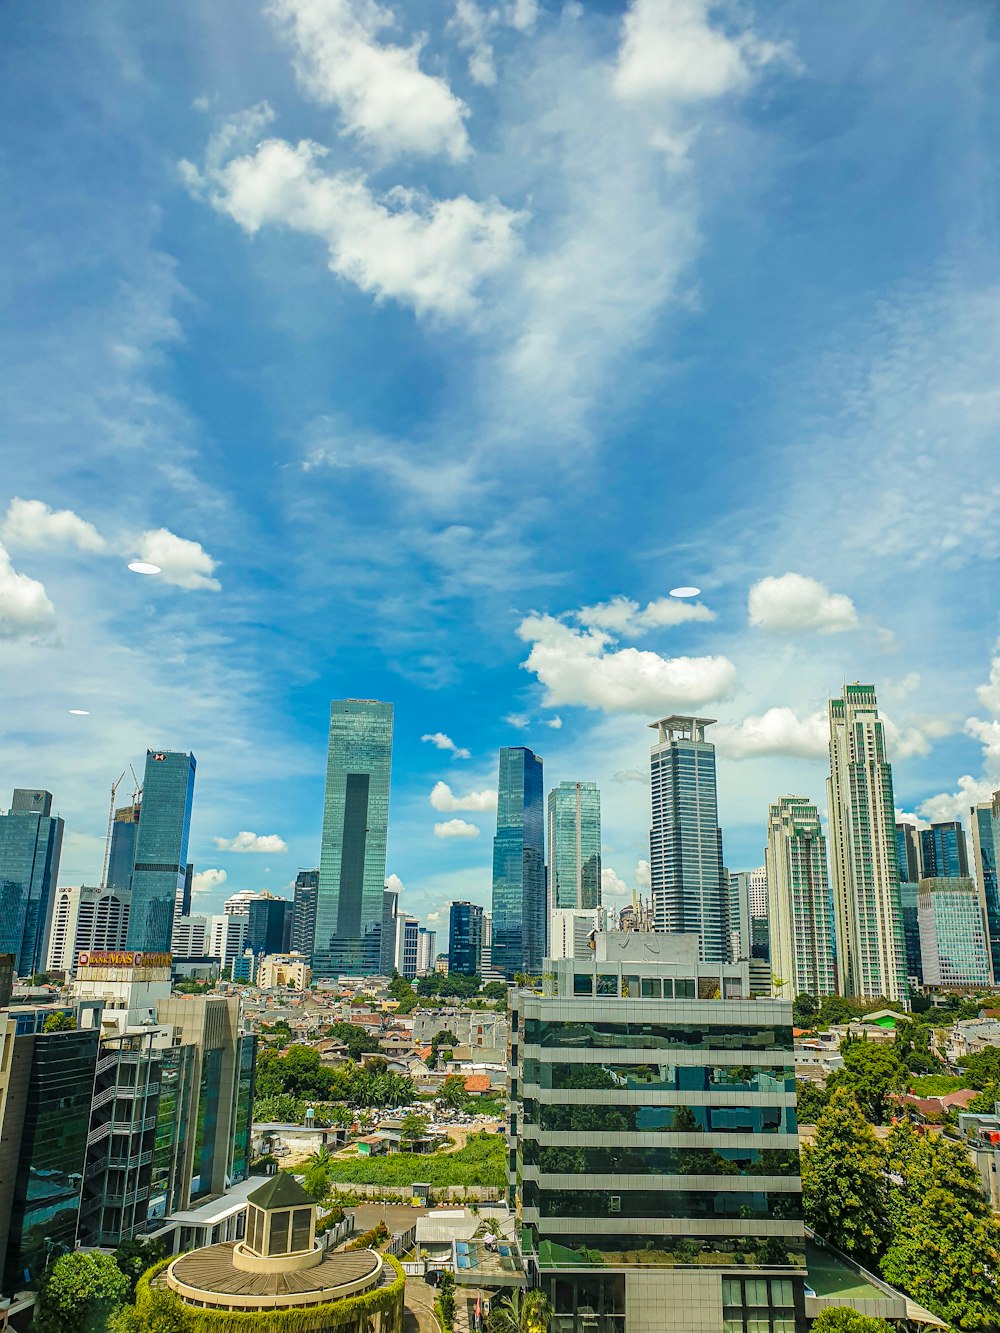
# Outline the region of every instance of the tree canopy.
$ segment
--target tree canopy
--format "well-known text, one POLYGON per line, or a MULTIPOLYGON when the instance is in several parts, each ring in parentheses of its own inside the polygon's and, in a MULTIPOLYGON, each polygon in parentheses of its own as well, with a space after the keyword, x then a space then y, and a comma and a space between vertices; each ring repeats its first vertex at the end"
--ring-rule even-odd
POLYGON ((819 1119, 815 1141, 802 1150, 803 1203, 806 1220, 820 1235, 858 1261, 869 1266, 876 1264, 887 1240, 885 1154, 872 1129, 863 1116, 851 1091, 843 1087, 835 1091, 828 1106, 819 1119))
POLYGON ((811 1323, 811 1333, 895 1333, 893 1326, 881 1318, 862 1314, 849 1307, 838 1306, 823 1310, 811 1323))
POLYGON ((845 1067, 834 1072, 827 1082, 827 1091, 831 1093, 844 1088, 851 1093, 865 1117, 873 1124, 885 1124, 891 1117, 892 1095, 905 1089, 907 1078, 907 1072, 895 1049, 890 1045, 859 1040, 844 1041, 841 1048, 845 1067))
POLYGON ((110 1317, 126 1302, 130 1293, 130 1281, 110 1254, 94 1250, 69 1252, 56 1260, 43 1277, 39 1287, 32 1333, 104 1333, 110 1317))

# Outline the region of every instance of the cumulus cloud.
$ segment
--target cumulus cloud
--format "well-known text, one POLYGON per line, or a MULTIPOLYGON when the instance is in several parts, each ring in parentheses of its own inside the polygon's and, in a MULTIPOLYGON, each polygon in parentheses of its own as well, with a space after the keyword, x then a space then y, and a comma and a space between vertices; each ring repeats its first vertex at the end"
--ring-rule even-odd
POLYGON ((227 882, 228 876, 226 870, 217 868, 204 870, 195 873, 192 878, 192 894, 199 894, 209 892, 220 887, 227 882))
POLYGON ((522 667, 535 675, 545 688, 545 702, 547 706, 576 705, 600 709, 608 713, 628 712, 646 714, 701 706, 730 692, 736 682, 735 666, 725 657, 688 657, 664 658, 655 653, 631 648, 611 650, 612 637, 598 629, 576 630, 550 615, 531 615, 520 623, 517 634, 532 647, 522 667))
POLYGON ((981 704, 996 717, 1000 719, 1000 643, 997 643, 991 663, 989 682, 978 687, 976 692, 981 704))
POLYGON ((0 639, 40 642, 51 641, 55 635, 55 610, 41 582, 15 570, 6 549, 0 544, 0 639))
POLYGON ((164 528, 145 532, 138 538, 137 553, 140 560, 160 566, 161 570, 160 578, 166 583, 188 590, 218 590, 222 585, 212 575, 218 563, 203 548, 198 542, 182 538, 164 528))
POLYGON ((458 746, 450 737, 443 733, 436 733, 424 734, 421 738, 422 742, 429 743, 439 750, 451 752, 455 759, 467 759, 471 757, 471 753, 468 749, 458 746))
POLYGON ((384 883, 385 889, 399 893, 405 890, 405 886, 399 877, 394 872, 385 878, 384 883))
POLYGON ((288 850, 286 842, 277 834, 259 835, 250 831, 241 831, 232 839, 214 837, 215 846, 220 850, 241 853, 280 853, 288 850))
POLYGON ((561 716, 556 715, 544 723, 548 728, 557 730, 562 728, 563 724, 561 716))
POLYGON ((716 614, 701 603, 683 601, 675 598, 661 597, 650 602, 643 608, 634 600, 618 595, 607 602, 581 608, 573 617, 586 628, 596 628, 616 634, 640 634, 654 629, 675 626, 686 622, 714 620, 716 614))
MULTIPOLYGON (((207 194, 213 206, 251 234, 270 224, 317 237, 327 246, 329 270, 378 299, 393 299, 423 314, 456 318, 470 314, 477 304, 476 291, 484 279, 509 265, 519 246, 517 228, 523 216, 494 200, 482 204, 464 195, 441 200, 414 189, 395 187, 377 196, 357 171, 324 172, 320 164, 326 150, 319 144, 303 140, 296 145, 280 139, 266 139, 247 155, 224 160, 233 139, 229 134, 221 148, 218 140, 207 149, 204 174, 188 162, 180 167, 191 192, 207 194)), ((257 108, 258 121, 270 112, 257 108)))
POLYGON ((896 808, 894 812, 894 817, 897 824, 903 823, 912 825, 919 830, 929 828, 929 823, 916 813, 910 813, 896 808))
POLYGON ((857 629, 860 623, 852 600, 845 594, 831 593, 820 581, 790 572, 778 577, 764 577, 751 587, 748 600, 749 621, 752 626, 774 633, 793 633, 797 631, 812 631, 825 634, 857 629))
POLYGON ((441 911, 434 911, 427 914, 426 919, 429 922, 438 922, 441 918, 441 911))
POLYGON ((699 101, 740 91, 750 83, 754 71, 786 52, 784 48, 762 40, 750 29, 731 34, 709 25, 710 0, 635 0, 623 22, 623 35, 614 76, 615 91, 625 100, 646 99, 681 102, 699 101))
POLYGON ((487 789, 476 791, 471 791, 463 795, 456 795, 447 783, 438 780, 430 794, 430 802, 434 809, 443 812, 448 812, 461 810, 482 812, 495 810, 497 806, 497 790, 487 789))
POLYGON ((924 818, 932 822, 951 820, 968 820, 970 808, 975 804, 991 800, 993 793, 997 786, 996 782, 987 778, 977 779, 967 774, 958 779, 958 791, 951 793, 941 793, 929 798, 920 804, 919 811, 924 818))
POLYGON ((613 781, 619 783, 630 783, 634 782, 643 783, 648 783, 650 779, 649 773, 637 769, 617 770, 612 777, 613 781))
POLYGON ((481 7, 473 0, 457 0, 454 17, 448 25, 456 33, 459 46, 469 51, 468 70, 473 81, 483 86, 494 86, 497 80, 492 38, 501 26, 508 26, 524 33, 531 31, 537 21, 538 9, 537 0, 512 0, 496 5, 481 7))
POLYGON ((503 720, 507 724, 519 730, 527 729, 531 720, 529 715, 512 712, 506 715, 503 720))
POLYGON ((949 715, 916 715, 898 723, 883 712, 882 717, 890 759, 902 759, 929 754, 934 741, 953 733, 956 728, 956 717, 949 715))
POLYGON ((480 829, 474 825, 458 818, 442 822, 435 823, 433 828, 434 836, 441 838, 472 838, 480 836, 480 829))
POLYGON ((791 707, 772 707, 760 715, 749 715, 737 723, 720 725, 713 729, 712 737, 720 753, 734 759, 771 755, 806 758, 821 758, 827 753, 829 734, 826 712, 819 710, 801 719, 791 707))
POLYGON ((54 510, 42 501, 13 497, 0 527, 0 537, 8 546, 31 549, 55 545, 72 545, 84 551, 103 553, 107 548, 107 543, 92 525, 70 510, 54 510))
POLYGON ((645 860, 639 860, 636 867, 635 876, 637 887, 641 889, 649 889, 651 886, 651 878, 649 862, 645 860))
POLYGON ((602 867, 601 876, 602 897, 606 895, 623 895, 630 892, 629 886, 624 882, 613 868, 607 867, 602 867))
POLYGON ((338 107, 345 129, 386 158, 403 154, 443 155, 457 162, 471 153, 464 122, 468 110, 443 79, 420 69, 421 37, 408 46, 383 44, 378 35, 396 24, 394 12, 370 0, 272 0, 270 10, 288 31, 296 50, 295 73, 305 92, 319 102, 338 107))

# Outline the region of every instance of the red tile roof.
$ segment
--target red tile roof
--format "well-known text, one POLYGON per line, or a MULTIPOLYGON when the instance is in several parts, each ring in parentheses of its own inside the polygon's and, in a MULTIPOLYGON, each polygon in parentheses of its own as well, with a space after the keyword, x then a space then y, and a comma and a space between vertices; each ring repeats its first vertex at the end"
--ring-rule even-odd
POLYGON ((489 1091, 491 1086, 489 1076, 484 1074, 471 1074, 466 1076, 465 1080, 464 1089, 466 1093, 481 1093, 489 1091))

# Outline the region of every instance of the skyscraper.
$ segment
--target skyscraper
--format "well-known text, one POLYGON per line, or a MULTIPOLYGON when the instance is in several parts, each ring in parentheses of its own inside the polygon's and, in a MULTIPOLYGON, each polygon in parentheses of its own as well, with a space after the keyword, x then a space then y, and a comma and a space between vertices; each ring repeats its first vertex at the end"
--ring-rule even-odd
POLYGON ((348 699, 332 702, 313 964, 316 977, 371 974, 379 971, 381 926, 386 857, 393 716, 393 705, 377 701, 348 699))
POLYGON ((482 941, 483 907, 468 901, 451 902, 449 921, 449 973, 473 975, 480 971, 482 941))
POLYGON ((396 968, 396 921, 399 895, 398 891, 384 888, 382 900, 382 912, 379 930, 379 962, 378 971, 381 976, 389 977, 396 968))
POLYGON ((839 990, 851 997, 905 1000, 908 990, 897 864, 892 775, 873 684, 845 684, 842 696, 829 702, 830 748, 830 776, 827 782, 839 990))
POLYGON ((969 869, 965 831, 959 820, 933 823, 929 829, 920 831, 921 865, 921 878, 945 878, 968 877, 969 869))
POLYGON ((16 975, 27 976, 44 969, 64 830, 64 820, 52 814, 52 794, 46 791, 15 789, 10 810, 0 817, 0 952, 14 954, 16 975))
POLYGON ((600 794, 596 783, 563 781, 549 793, 547 805, 548 885, 548 909, 594 909, 601 903, 601 843, 600 794))
POLYGON ((897 866, 899 882, 916 884, 920 878, 920 841, 916 825, 905 822, 895 824, 897 855, 897 866))
POLYGON ((1000 985, 1000 875, 997 870, 1000 865, 1000 791, 996 791, 991 802, 979 803, 970 809, 976 877, 988 931, 993 982, 1000 985))
POLYGON ((319 873, 318 869, 307 869, 298 871, 294 886, 294 902, 291 935, 291 949, 311 960, 314 943, 316 920, 316 907, 319 873))
POLYGON ((136 842, 141 808, 141 804, 137 801, 115 810, 112 827, 106 886, 121 890, 130 890, 135 860, 136 842))
POLYGON ((920 839, 919 832, 914 824, 900 821, 895 826, 897 865, 901 918, 904 942, 905 963, 908 980, 911 986, 921 986, 923 976, 918 911, 920 871, 920 839))
POLYGON ((816 998, 836 993, 832 922, 830 912, 826 844, 816 806, 803 797, 786 796, 770 806, 766 860, 769 901, 770 962, 774 989, 775 998, 792 999, 804 992, 816 998))
POLYGON ((713 719, 674 715, 649 724, 658 734, 651 752, 652 821, 650 835, 650 875, 655 930, 670 933, 698 933, 702 962, 727 962, 729 957, 727 890, 723 871, 722 834, 718 822, 715 756, 714 745, 705 739, 706 728, 713 724, 713 719))
POLYGON ((266 891, 249 903, 246 946, 256 954, 270 955, 285 952, 289 946, 292 923, 293 904, 289 900, 276 897, 266 891))
POLYGON ((960 877, 925 877, 920 880, 918 914, 924 984, 930 986, 980 986, 990 984, 990 963, 985 921, 976 887, 968 876, 960 877))
POLYGON ((492 930, 492 965, 510 979, 517 973, 540 974, 546 943, 543 772, 542 760, 526 747, 505 747, 500 749, 497 827, 493 848, 492 930))
POLYGON ((436 931, 428 927, 420 926, 418 930, 416 969, 417 976, 426 975, 433 972, 436 953, 436 931))
POLYGON ((128 949, 137 951, 169 952, 176 900, 183 897, 188 860, 188 846, 196 764, 192 753, 147 750, 142 798, 132 879, 132 898, 128 931, 128 949))

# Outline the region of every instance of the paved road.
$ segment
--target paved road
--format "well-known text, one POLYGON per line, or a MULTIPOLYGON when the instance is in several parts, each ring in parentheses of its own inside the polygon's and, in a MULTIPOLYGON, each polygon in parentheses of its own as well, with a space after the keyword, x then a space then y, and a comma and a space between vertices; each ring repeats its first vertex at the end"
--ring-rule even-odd
POLYGON ((405 1302, 404 1333, 440 1333, 440 1327, 433 1311, 433 1304, 437 1290, 420 1277, 407 1276, 405 1288, 405 1302))

